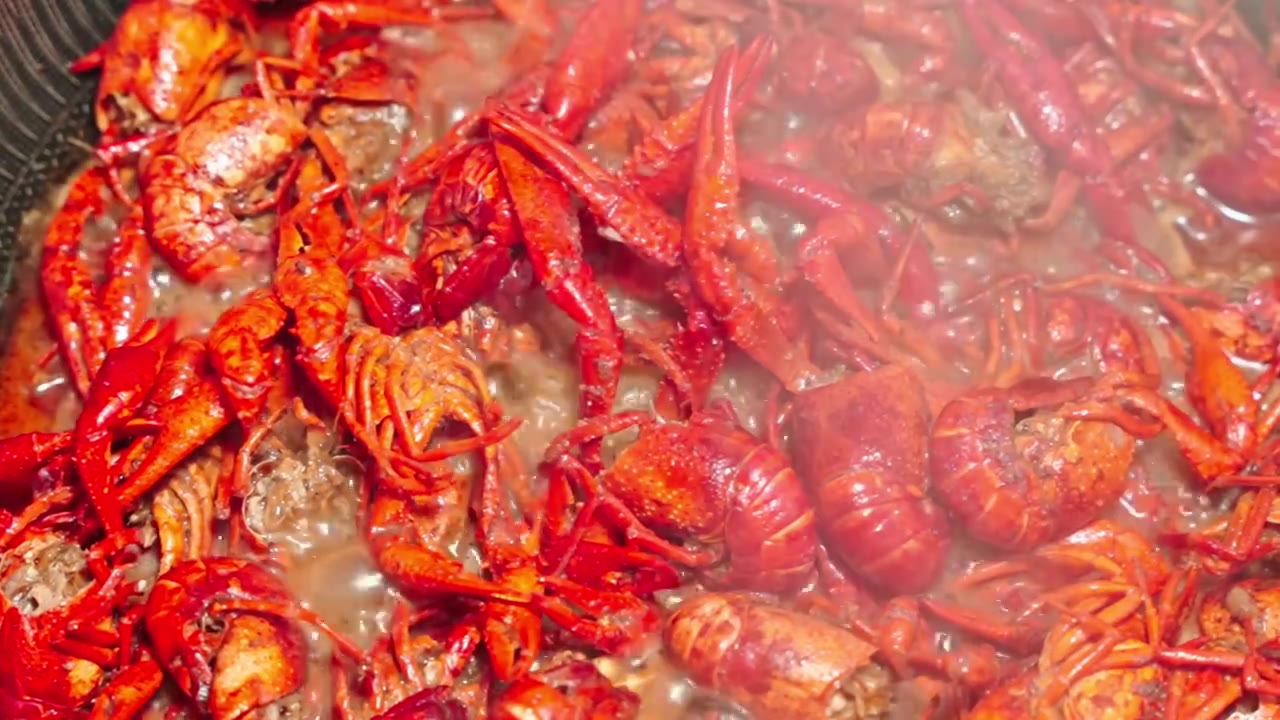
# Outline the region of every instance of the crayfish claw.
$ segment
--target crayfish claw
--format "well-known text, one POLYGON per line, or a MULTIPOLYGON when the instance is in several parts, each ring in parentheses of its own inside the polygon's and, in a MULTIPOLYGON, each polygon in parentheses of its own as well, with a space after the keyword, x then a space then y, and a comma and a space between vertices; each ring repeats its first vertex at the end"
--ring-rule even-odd
POLYGON ((684 253, 693 271, 694 286, 726 327, 730 338, 745 352, 780 379, 790 389, 795 390, 808 383, 816 371, 804 348, 787 335, 778 312, 783 300, 775 278, 762 278, 763 272, 741 272, 726 255, 757 269, 777 262, 772 250, 742 227, 738 214, 739 179, 732 122, 733 114, 732 97, 738 54, 735 46, 721 54, 703 106, 696 146, 697 155, 685 218, 684 253))

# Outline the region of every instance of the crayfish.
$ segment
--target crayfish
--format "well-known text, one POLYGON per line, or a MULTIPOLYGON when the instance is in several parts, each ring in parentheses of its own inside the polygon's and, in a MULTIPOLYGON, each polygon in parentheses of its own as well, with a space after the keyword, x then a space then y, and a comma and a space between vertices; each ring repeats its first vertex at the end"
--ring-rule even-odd
POLYGON ((649 530, 723 547, 723 567, 711 569, 708 578, 715 583, 785 593, 799 588, 811 575, 817 541, 813 510, 799 478, 779 453, 741 429, 730 405, 719 404, 687 423, 654 423, 641 413, 627 413, 584 423, 552 442, 543 461, 549 465, 566 464, 571 477, 584 490, 589 506, 598 506, 634 543, 682 564, 703 568, 716 562, 719 552, 692 550, 671 544, 649 530), (568 454, 575 444, 639 425, 642 433, 601 476, 592 479, 568 454))
POLYGON ((875 717, 888 711, 892 699, 888 671, 874 661, 875 648, 848 631, 806 615, 770 606, 747 595, 711 594, 687 599, 668 620, 663 639, 671 655, 696 679, 755 712, 768 717, 822 718, 841 717, 875 717))
POLYGON ((145 623, 159 662, 192 700, 216 718, 240 718, 258 708, 282 700, 299 689, 305 677, 307 643, 296 621, 302 620, 322 630, 346 656, 359 662, 364 653, 313 613, 298 605, 281 581, 264 568, 239 559, 214 557, 180 563, 158 579, 147 600, 145 623))

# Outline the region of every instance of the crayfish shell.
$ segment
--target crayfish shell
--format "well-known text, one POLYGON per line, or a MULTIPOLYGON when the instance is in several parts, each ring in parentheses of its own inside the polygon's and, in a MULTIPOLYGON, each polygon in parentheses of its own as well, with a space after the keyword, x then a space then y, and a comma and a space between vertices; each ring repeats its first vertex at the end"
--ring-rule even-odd
POLYGON ((204 706, 214 718, 242 718, 255 710, 287 698, 301 687, 305 677, 308 646, 299 626, 278 616, 231 611, 215 612, 215 603, 259 600, 277 604, 292 600, 285 585, 266 570, 239 559, 219 557, 180 563, 158 580, 147 601, 146 628, 162 665, 187 695, 204 706))
POLYGON ((1029 550, 1086 526, 1123 494, 1135 449, 1135 439, 1118 427, 1104 421, 1069 419, 1070 403, 1055 411, 1045 410, 1020 419, 1019 414, 1062 403, 1060 398, 1075 392, 1067 383, 1028 384, 1011 390, 991 388, 975 390, 948 403, 935 420, 930 445, 930 465, 935 495, 977 540, 1005 550, 1029 550))
MULTIPOLYGON (((1037 701, 1038 683, 1051 679, 1032 671, 1018 676, 990 691, 964 716, 965 720, 1120 720, 1150 720, 1165 717, 1169 679, 1163 667, 1152 664, 1137 668, 1104 669, 1090 674, 1073 683, 1062 700, 1051 705, 1037 701)), ((1141 644, 1130 641, 1117 646, 1116 651, 1135 648, 1141 644)))
POLYGON ((910 371, 895 365, 852 375, 837 382, 798 394, 795 403, 793 454, 795 466, 810 487, 820 526, 831 550, 857 575, 898 593, 916 593, 930 587, 941 572, 952 539, 945 515, 926 494, 927 406, 922 388, 910 371))
POLYGON ((849 631, 810 616, 768 605, 746 594, 707 594, 686 601, 670 618, 663 636, 668 653, 694 680, 742 706, 757 717, 796 720, 853 720, 884 717, 889 712, 891 697, 888 672, 872 660, 876 649, 849 631))

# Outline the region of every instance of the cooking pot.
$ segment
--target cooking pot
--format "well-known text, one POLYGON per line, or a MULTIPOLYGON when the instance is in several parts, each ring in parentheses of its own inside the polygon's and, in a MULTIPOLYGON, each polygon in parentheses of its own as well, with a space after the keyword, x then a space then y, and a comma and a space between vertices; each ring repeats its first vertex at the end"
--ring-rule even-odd
MULTIPOLYGON (((29 249, 18 245, 18 232, 24 213, 42 198, 50 186, 64 179, 69 171, 89 157, 88 145, 93 139, 91 104, 97 75, 75 76, 66 69, 70 62, 96 47, 109 33, 128 0, 0 0, 0 308, 10 289, 14 266, 29 249)), ((14 312, 2 312, 3 332, 14 312)))

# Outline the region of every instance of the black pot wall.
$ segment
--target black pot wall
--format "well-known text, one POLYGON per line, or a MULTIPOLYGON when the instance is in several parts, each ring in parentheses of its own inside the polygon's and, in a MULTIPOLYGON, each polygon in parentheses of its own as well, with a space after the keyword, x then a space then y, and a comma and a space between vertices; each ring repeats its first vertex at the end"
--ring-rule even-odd
MULTIPOLYGON (((64 178, 71 168, 85 160, 88 154, 76 140, 91 141, 93 133, 90 110, 96 75, 76 76, 67 71, 68 64, 96 47, 108 34, 128 0, 0 0, 0 302, 9 291, 14 263, 27 248, 18 247, 17 233, 24 212, 43 196, 49 185, 64 178)), ((12 313, 2 312, 6 321, 12 313)))

